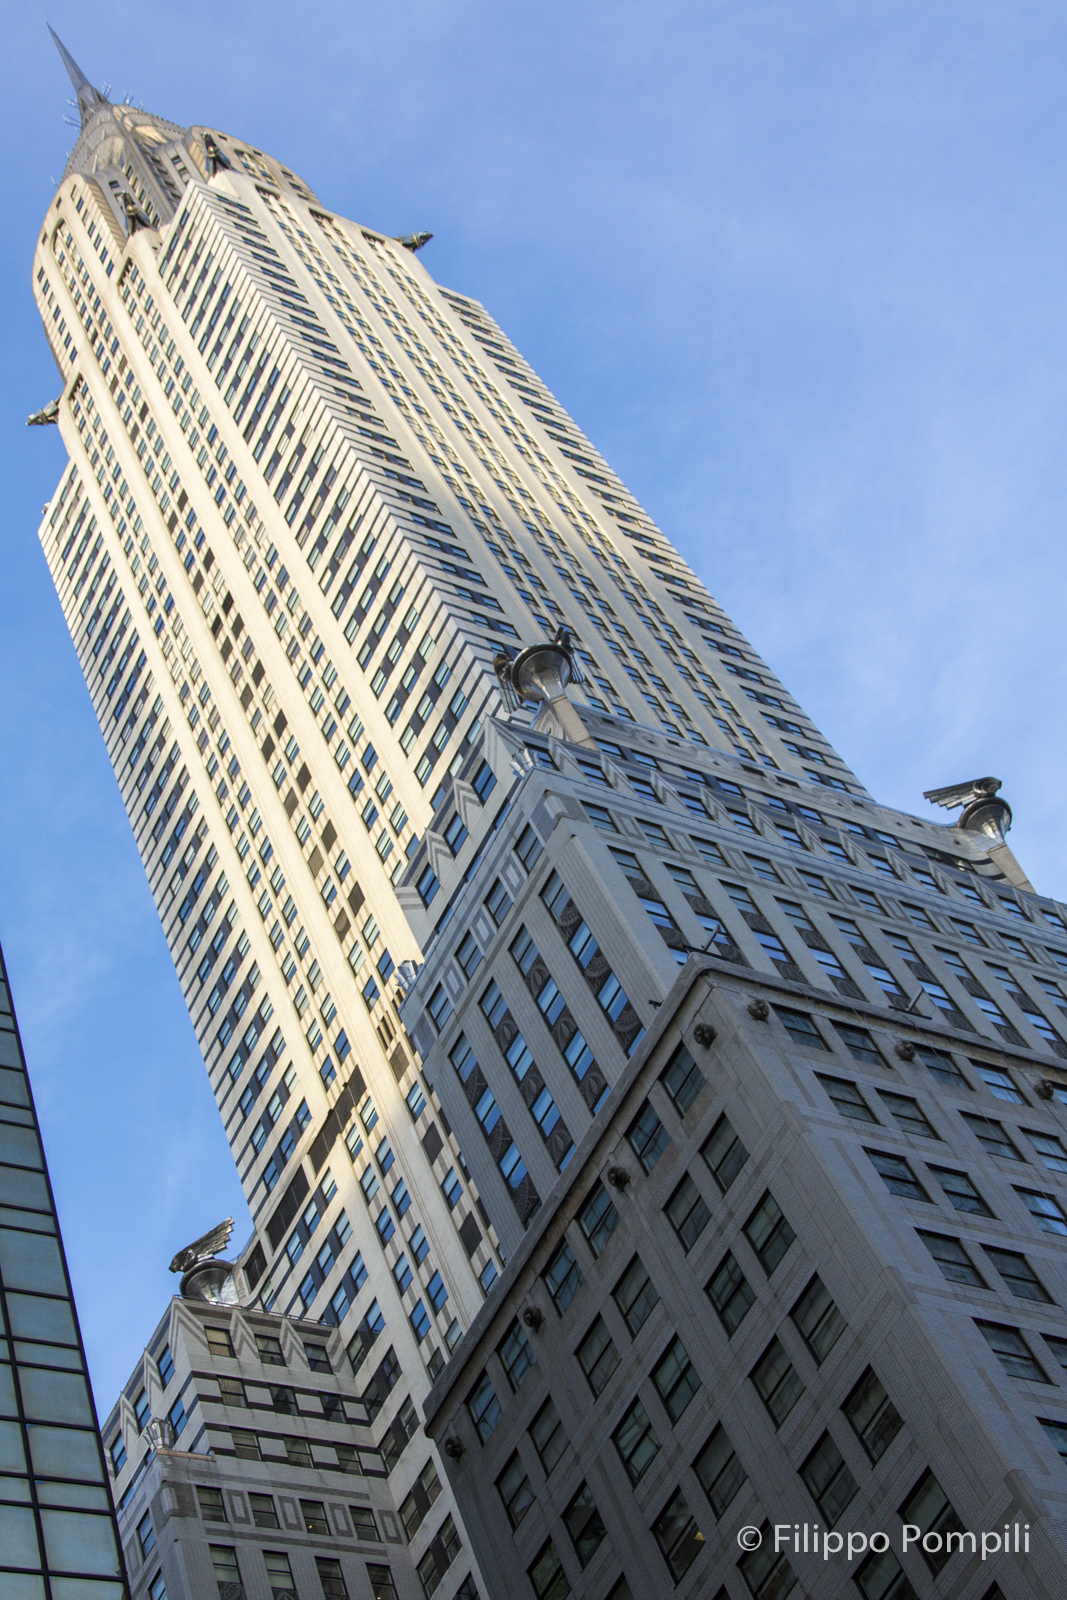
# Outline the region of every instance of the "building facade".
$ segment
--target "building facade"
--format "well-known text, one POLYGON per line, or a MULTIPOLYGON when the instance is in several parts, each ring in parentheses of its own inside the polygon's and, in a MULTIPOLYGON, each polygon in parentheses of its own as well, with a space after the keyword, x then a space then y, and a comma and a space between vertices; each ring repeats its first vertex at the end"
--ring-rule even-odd
POLYGON ((624 1600, 669 1593, 731 1600, 853 1596, 868 1600, 1052 1600, 1063 1593, 1067 1556, 1067 1198, 1062 1183, 1067 1081, 1045 1080, 1032 1056, 977 1050, 971 1037, 714 958, 691 957, 669 995, 428 1401, 428 1432, 440 1445, 491 1593, 624 1600))
MULTIPOLYGON (((255 1223, 238 1275, 244 1309, 336 1326, 357 1386, 371 1384, 385 1348, 403 1373, 370 1426, 379 1446, 407 1402, 445 1416, 436 1379, 466 1334, 445 1386, 470 1367, 500 1274, 511 1297, 532 1238, 569 1223, 562 1207, 605 1116, 663 1026, 683 964, 701 954, 733 984, 792 993, 797 1013, 831 1005, 953 1057, 973 1106, 945 1160, 958 1171, 1005 1136, 1053 1250, 1067 1158, 1056 1124, 1067 1019, 1065 910, 1034 890, 1004 840, 1011 814, 989 779, 937 794, 959 819, 933 823, 877 804, 479 304, 434 282, 417 253, 426 236, 392 239, 331 212, 289 168, 246 142, 107 102, 67 57, 83 127, 37 242, 33 288, 64 383, 54 412, 71 457, 39 533, 125 801, 255 1223), (994 1100, 1027 1108, 1018 1139, 1005 1132, 994 1100)), ((883 1133, 920 1137, 916 1095, 888 1089, 883 1133)), ((441 1492, 423 1538, 463 1523, 438 1455, 441 1492)), ((389 1475, 399 1505, 423 1468, 409 1449, 389 1475)), ((482 1531, 492 1518, 467 1481, 468 1448, 455 1479, 482 1531)), ((1049 1431, 1027 1422, 1030 1452, 1060 1472, 1049 1431)), ((545 1595, 583 1582, 565 1547, 545 1595)), ((647 1546, 647 1525, 627 1512, 612 1537, 625 1567, 624 1521, 647 1546)), ((702 1355, 704 1395, 719 1382, 710 1344, 702 1355)), ((927 1252, 929 1286, 943 1294, 943 1264, 927 1252)), ((443 1600, 468 1569, 457 1561, 440 1582, 443 1600)), ((1014 1395, 1006 1367, 991 1366, 1007 1406, 1014 1395)), ((874 1188, 887 1229, 896 1199, 874 1188)))
POLYGON ((101 1442, 61 1237, 6 971, 0 954, 0 1594, 15 1600, 124 1600, 128 1596, 101 1442))
POLYGON ((221 1600, 285 1600, 322 1594, 330 1600, 416 1600, 457 1577, 459 1600, 471 1600, 475 1587, 455 1523, 433 1515, 443 1487, 409 1396, 383 1435, 374 1425, 399 1377, 394 1350, 384 1351, 371 1383, 356 1383, 339 1329, 227 1304, 175 1297, 106 1423, 126 1562, 135 1599, 200 1600, 217 1592, 221 1600), (406 1449, 419 1458, 403 1501, 394 1502, 389 1473, 406 1449))

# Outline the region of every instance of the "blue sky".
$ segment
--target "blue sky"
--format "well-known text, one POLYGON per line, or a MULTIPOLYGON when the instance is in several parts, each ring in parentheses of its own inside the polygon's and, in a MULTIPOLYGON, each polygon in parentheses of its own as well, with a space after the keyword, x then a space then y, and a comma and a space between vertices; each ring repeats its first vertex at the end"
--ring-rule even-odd
POLYGON ((1040 889, 1067 897, 1061 839, 1064 564, 1062 531, 1067 518, 1066 13, 1061 5, 958 0, 746 0, 545 0, 535 8, 473 0, 328 1, 314 8, 191 0, 183 7, 33 1, 7 10, 8 78, 2 103, 5 225, 0 243, 3 505, 0 515, 0 928, 33 1077, 100 1406, 106 1412, 174 1289, 165 1267, 175 1249, 232 1210, 243 1235, 248 1220, 138 859, 34 532, 64 460, 56 432, 21 426, 58 386, 28 288, 33 242, 73 139, 67 83, 44 26, 50 20, 90 77, 176 121, 213 123, 280 155, 336 210, 389 232, 434 231, 423 260, 440 281, 484 301, 876 796, 924 815, 923 788, 994 772, 1017 814, 1012 844, 1040 889))

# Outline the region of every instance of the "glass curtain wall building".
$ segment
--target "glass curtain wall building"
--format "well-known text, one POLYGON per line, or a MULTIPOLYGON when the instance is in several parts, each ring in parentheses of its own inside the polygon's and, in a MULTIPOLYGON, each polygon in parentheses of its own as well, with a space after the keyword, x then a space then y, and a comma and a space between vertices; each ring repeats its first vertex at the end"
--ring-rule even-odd
POLYGON ((73 1299, 27 1072, 3 959, 0 954, 0 1594, 13 1600, 120 1600, 127 1595, 109 1487, 73 1299))

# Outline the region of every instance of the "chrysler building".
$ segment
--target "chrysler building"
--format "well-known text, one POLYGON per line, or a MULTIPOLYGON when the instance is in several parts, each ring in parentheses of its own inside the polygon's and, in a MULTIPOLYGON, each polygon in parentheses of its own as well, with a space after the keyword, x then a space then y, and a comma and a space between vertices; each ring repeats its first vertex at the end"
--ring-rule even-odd
MULTIPOLYGON (((336 1329, 394 1468, 398 1504, 423 1459, 403 1445, 430 1410, 448 1488, 412 1543, 426 1593, 630 1593, 624 1573, 648 1569, 633 1595, 675 1582, 759 1599, 790 1593, 780 1570, 745 1568, 690 1457, 665 1447, 640 1493, 605 1435, 559 1403, 578 1469, 519 1403, 555 1371, 528 1288, 539 1230, 544 1240, 545 1336, 592 1292, 617 1216, 654 1190, 695 1096, 733 1075, 747 1152, 785 1080, 748 1100, 736 1050, 720 1078, 686 1033, 681 989, 701 979, 745 1006, 699 1024, 710 1042, 733 1027, 754 1032, 744 1049, 796 1060, 811 1080, 811 1112, 790 1106, 790 1138, 832 1128, 823 1220, 842 1237, 864 1234, 847 1273, 769 1165, 746 1204, 750 1243, 693 1278, 709 1349, 688 1349, 701 1407, 723 1405, 714 1339, 726 1347, 736 1296, 809 1251, 855 1339, 865 1261, 893 1295, 905 1252, 855 1211, 861 1186, 893 1228, 910 1198, 932 1214, 907 1233, 905 1265, 951 1310, 927 1329, 921 1359, 960 1371, 951 1318, 969 1363, 1011 1399, 1012 1421, 963 1422, 955 1454, 930 1415, 930 1397, 894 1393, 911 1451, 886 1493, 902 1504, 924 1470, 954 1505, 983 1449, 1002 1497, 1015 1437, 1025 1438, 1036 1504, 1067 1458, 1067 924, 1063 908, 1037 892, 1010 851, 1007 803, 989 778, 931 792, 946 820, 878 804, 481 304, 430 275, 427 233, 393 237, 339 215, 277 157, 222 131, 111 103, 59 46, 77 94, 81 131, 40 229, 32 288, 60 374, 62 392, 30 421, 57 423, 70 457, 38 533, 111 759, 255 1226, 236 1280, 244 1305, 336 1329), (615 1220, 560 1232, 596 1187, 596 1154, 662 1038, 702 1064, 659 1084, 617 1125, 615 1220), (633 1510, 608 1506, 607 1457, 633 1510), (982 1211, 985 1168, 1005 1197, 982 1211), (1047 1384, 1031 1403, 1026 1351, 1047 1384)), ((813 1438, 773 1466, 790 1523, 818 1516, 817 1473, 837 1471, 832 1450, 808 1476, 796 1465, 813 1438)), ((688 1199, 723 1223, 749 1179, 726 1191, 707 1155, 688 1199)), ((666 1195, 648 1213, 666 1239, 646 1265, 667 1260, 685 1207, 666 1195)), ((205 1422, 193 1448, 233 1453, 227 1422, 205 1422)), ((906 1594, 883 1562, 864 1600, 906 1594)), ((658 1449, 675 1413, 648 1398, 658 1449)), ((770 1339, 757 1305, 736 1339, 770 1339)), ((850 1481, 863 1479, 866 1444, 848 1445, 850 1481)), ((604 1385, 582 1389, 592 1418, 604 1385)))

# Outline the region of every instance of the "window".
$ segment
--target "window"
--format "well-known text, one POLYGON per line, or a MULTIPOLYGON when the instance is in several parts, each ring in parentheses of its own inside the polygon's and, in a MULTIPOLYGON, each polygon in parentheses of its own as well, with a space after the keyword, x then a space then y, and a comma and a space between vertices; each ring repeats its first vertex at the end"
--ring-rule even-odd
POLYGON ((1023 1159, 999 1121, 961 1112, 964 1121, 969 1124, 973 1133, 989 1154, 1008 1160, 1019 1162, 1023 1159))
POLYGON ((316 1501, 301 1499, 300 1504, 301 1515, 306 1531, 312 1534, 329 1534, 329 1529, 324 1504, 316 1501))
POLYGON ((767 1190, 744 1226, 744 1232, 769 1277, 783 1257, 796 1236, 771 1194, 767 1190))
POLYGON ((1067 1214, 1055 1197, 1049 1194, 1017 1188, 1016 1192, 1039 1225, 1042 1231, 1061 1237, 1067 1237, 1067 1214))
POLYGON ((276 1509, 273 1499, 269 1494, 261 1493, 253 1493, 249 1496, 254 1525, 259 1528, 277 1529, 279 1525, 276 1509))
POLYGON ((775 1337, 749 1375, 777 1428, 782 1423, 803 1394, 805 1387, 789 1360, 787 1353, 779 1340, 775 1337))
POLYGON ((801 1466, 800 1475, 817 1506, 826 1525, 830 1527, 834 1526, 857 1492, 858 1484, 846 1464, 838 1447, 828 1432, 824 1433, 801 1466))
POLYGON ((651 1281, 639 1257, 635 1255, 613 1291, 613 1297, 632 1337, 636 1335, 659 1300, 659 1295, 651 1281))
POLYGON ((898 1434, 903 1425, 902 1419, 872 1368, 868 1366, 842 1405, 842 1410, 872 1463, 878 1461, 898 1434))
POLYGON ((288 1596, 296 1592, 288 1556, 283 1552, 264 1551, 263 1555, 272 1594, 275 1600, 288 1600, 288 1596))
POLYGON ((815 1362, 821 1364, 847 1327, 847 1323, 819 1277, 815 1276, 810 1281, 791 1311, 791 1317, 815 1362))
POLYGON ((934 1475, 927 1468, 898 1511, 904 1522, 919 1529, 923 1536, 918 1546, 929 1569, 936 1576, 951 1557, 946 1535, 964 1531, 962 1522, 934 1475), (932 1536, 939 1536, 935 1546, 932 1536))
POLYGON ((397 1600, 397 1592, 390 1568, 386 1566, 367 1563, 367 1574, 370 1582, 372 1594, 372 1600, 397 1600))
POLYGON ((888 1110, 903 1131, 914 1137, 929 1139, 940 1139, 915 1099, 889 1091, 878 1090, 880 1097, 888 1110))
POLYGON ((478 1434, 483 1443, 489 1438, 500 1419, 501 1408, 487 1374, 483 1372, 468 1396, 467 1407, 478 1434))
POLYGON ((519 1322, 515 1318, 498 1348, 498 1353, 512 1391, 516 1393, 535 1362, 535 1358, 529 1342, 519 1322))
POLYGON ((530 825, 526 825, 515 844, 514 853, 529 874, 542 852, 542 844, 535 830, 530 825))
POLYGON ((636 1485, 661 1447, 657 1436, 641 1400, 636 1398, 611 1436, 632 1485, 636 1485))
POLYGON ((512 902, 510 897, 499 878, 493 885, 485 899, 484 904, 490 915, 495 925, 499 927, 511 906, 512 902))
POLYGON ((544 1280, 559 1316, 567 1309, 584 1280, 576 1259, 568 1242, 564 1239, 556 1249, 543 1274, 544 1280))
POLYGON ((161 1381, 164 1387, 168 1386, 174 1375, 174 1364, 169 1345, 166 1345, 159 1358, 158 1364, 161 1381))
POLYGON ((240 1577, 235 1548, 211 1544, 209 1549, 214 1575, 220 1589, 225 1584, 240 1585, 240 1577))
POLYGON ((1051 1442, 1065 1462, 1067 1462, 1067 1424, 1043 1418, 1037 1419, 1051 1442))
POLYGON ((595 1396, 599 1396, 619 1363, 617 1351, 602 1317, 598 1315, 575 1352, 580 1365, 595 1396))
POLYGON ((1024 1254, 986 1245, 982 1248, 1014 1297, 1041 1303, 1054 1303, 1051 1296, 1024 1254))
POLYGON ((1051 1170, 1067 1174, 1067 1151, 1057 1137, 1027 1129, 1021 1129, 1043 1165, 1051 1170))
POLYGON ((599 1256, 619 1221, 618 1213, 602 1182, 598 1180, 577 1215, 579 1225, 594 1255, 599 1256))
POLYGON ((315 1371, 324 1371, 328 1372, 332 1370, 325 1346, 305 1342, 304 1347, 305 1354, 310 1370, 315 1371))
POLYGON ((846 1047, 855 1059, 866 1065, 884 1066, 885 1062, 870 1035, 865 1029, 835 1020, 834 1026, 846 1047))
POLYGON ((606 1531, 587 1483, 583 1483, 563 1512, 563 1519, 581 1567, 586 1566, 602 1542, 606 1531))
POLYGON ((706 1081, 684 1043, 674 1053, 669 1064, 660 1079, 680 1116, 684 1116, 693 1103, 706 1081))
POLYGON ((710 1219, 710 1210, 691 1176, 686 1174, 664 1209, 684 1250, 688 1253, 710 1219))
MULTIPOLYGON (((868 1556, 856 1570, 854 1580, 864 1600, 916 1600, 915 1591, 903 1572, 895 1555, 888 1549, 868 1556)), ((983 1600, 999 1600, 990 1592, 983 1600)))
POLYGON ((1050 1381, 1020 1330, 1009 1326, 976 1320, 976 1325, 1007 1373, 1016 1378, 1045 1383, 1050 1381))
POLYGON ((765 1522, 760 1527, 761 1541, 759 1547, 741 1558, 737 1565, 755 1600, 784 1600, 795 1586, 795 1577, 783 1552, 775 1552, 775 1539, 769 1522, 765 1522))
POLYGON ((1009 1073, 1006 1071, 972 1059, 971 1063, 980 1078, 990 1089, 994 1097, 1008 1102, 1020 1104, 1026 1103, 1023 1097, 1016 1087, 1009 1073))
POLYGON ((745 1317, 755 1300, 755 1294, 745 1278, 732 1253, 728 1253, 706 1286, 705 1291, 719 1316, 727 1335, 731 1336, 745 1317))
POLYGON ((120 1432, 112 1442, 108 1449, 114 1474, 116 1476, 120 1473, 127 1459, 127 1453, 124 1438, 120 1432))
POLYGON ((656 1389, 672 1422, 677 1422, 700 1386, 700 1379, 688 1357, 681 1340, 676 1337, 668 1347, 653 1370, 652 1376, 656 1389))
POLYGON ((669 1135, 651 1104, 646 1101, 628 1130, 627 1136, 646 1173, 651 1172, 669 1143, 669 1135))
POLYGON ((936 1263, 941 1273, 947 1280, 981 1288, 988 1287, 963 1244, 958 1238, 917 1230, 919 1237, 936 1263))
POLYGON ((991 1217, 995 1214, 982 1197, 970 1178, 966 1173, 930 1165, 929 1170, 934 1176, 955 1209, 964 1212, 991 1217))
POLYGON ((920 1060, 937 1080, 950 1088, 971 1092, 971 1087, 966 1078, 949 1053, 916 1043, 916 1058, 920 1060))
MULTIPOLYGON (((535 1498, 525 1469, 517 1452, 514 1452, 496 1482, 496 1486, 512 1528, 518 1527, 535 1498)), ((409 1539, 414 1530, 408 1529, 409 1539)))
POLYGON ((653 1525, 652 1531, 675 1582, 679 1582, 699 1554, 703 1545, 703 1537, 689 1508, 680 1487, 671 1498, 653 1525))
POLYGON ((454 1168, 449 1168, 440 1186, 448 1204, 450 1210, 455 1207, 462 1195, 463 1188, 454 1168))
POLYGON ((748 1153, 724 1113, 718 1120, 711 1134, 701 1149, 702 1156, 722 1193, 726 1193, 748 1158, 748 1153))
POLYGON ((367 1507, 350 1506, 349 1510, 351 1515, 356 1536, 359 1540, 368 1540, 372 1542, 381 1543, 382 1539, 377 1527, 373 1511, 367 1507))
POLYGON ((161 1570, 155 1576, 149 1584, 147 1590, 148 1600, 167 1600, 165 1585, 165 1581, 161 1570))
POLYGON ((472 932, 469 929, 462 939, 456 951, 456 960, 467 978, 471 979, 482 959, 482 952, 472 932))
POLYGON ((156 1544, 156 1538, 151 1519, 150 1513, 146 1512, 137 1524, 136 1531, 142 1558, 146 1558, 156 1544))
POLYGON ((275 1336, 263 1335, 256 1335, 256 1344, 260 1360, 264 1365, 285 1366, 285 1360, 279 1340, 275 1336))
POLYGON ((196 1485, 197 1498, 201 1515, 205 1521, 227 1522, 228 1520, 221 1490, 217 1487, 196 1485))
POLYGON ((922 1201, 929 1202, 929 1196, 916 1177, 908 1163, 903 1157, 885 1152, 867 1149, 866 1153, 881 1176, 890 1192, 902 1197, 922 1201))
POLYGON ((823 1039, 810 1015, 775 1005, 773 1010, 785 1028, 793 1043, 808 1049, 826 1051, 830 1049, 823 1039))
POLYGON ((526 1572, 538 1600, 564 1600, 572 1591, 553 1542, 550 1538, 543 1545, 534 1561, 526 1572))
POLYGON ((874 1115, 856 1084, 850 1081, 818 1073, 817 1077, 840 1114, 852 1120, 877 1124, 878 1119, 874 1115))
POLYGON ((546 1476, 550 1475, 559 1461, 568 1442, 553 1401, 550 1397, 537 1413, 528 1431, 546 1476))
POLYGON ((693 1465, 693 1469, 717 1517, 721 1517, 747 1479, 747 1475, 739 1461, 722 1424, 716 1427, 693 1465))
POLYGON ((433 1594, 461 1548, 461 1542, 451 1515, 447 1515, 438 1532, 426 1552, 419 1561, 416 1568, 425 1593, 428 1597, 433 1594))
POLYGON ((343 1578, 340 1562, 334 1558, 316 1557, 316 1564, 319 1578, 326 1600, 347 1600, 348 1591, 343 1578))

